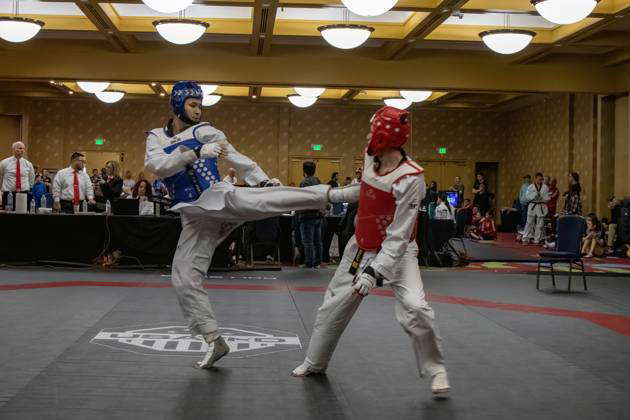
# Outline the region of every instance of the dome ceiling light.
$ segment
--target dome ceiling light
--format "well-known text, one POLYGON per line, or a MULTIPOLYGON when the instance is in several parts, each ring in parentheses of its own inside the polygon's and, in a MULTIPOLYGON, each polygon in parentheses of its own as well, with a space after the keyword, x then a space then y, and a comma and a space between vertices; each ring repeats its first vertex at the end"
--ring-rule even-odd
POLYGON ((535 32, 526 30, 504 29, 498 29, 481 32, 479 35, 486 46, 497 53, 504 54, 513 54, 523 50, 530 44, 536 34, 535 32))
POLYGON ((409 100, 402 97, 392 97, 390 98, 384 98, 384 103, 388 106, 394 107, 398 109, 403 110, 407 109, 408 107, 412 105, 412 101, 409 100))
POLYGON ((95 96, 102 102, 110 104, 115 103, 119 101, 124 97, 125 93, 124 91, 110 90, 108 91, 103 91, 95 93, 95 96))
POLYGON ((210 95, 214 93, 217 90, 218 86, 219 85, 201 84, 200 86, 203 92, 204 96, 210 95))
POLYGON ((222 99, 223 95, 217 94, 211 94, 207 95, 204 95, 202 101, 202 106, 205 107, 209 107, 215 105, 222 99))
POLYGON ((334 24, 332 25, 326 25, 318 27, 318 32, 319 30, 323 37, 330 45, 340 49, 352 49, 358 47, 366 42, 374 30, 374 28, 363 25, 347 24, 334 24))
POLYGON ((206 31, 209 26, 207 22, 197 20, 181 18, 177 18, 175 19, 165 19, 154 21, 153 24, 160 35, 169 42, 179 45, 184 45, 192 43, 198 40, 206 31))
POLYGON ((326 90, 326 88, 313 88, 295 87, 294 89, 297 94, 301 96, 308 97, 316 97, 316 98, 322 95, 326 90))
POLYGON ((391 10, 396 4, 398 0, 342 0, 342 2, 352 13, 362 16, 379 16, 391 10))
POLYGON ((349 10, 343 7, 343 23, 337 24, 324 25, 317 28, 326 42, 335 47, 341 49, 352 49, 358 47, 366 42, 375 28, 364 25, 350 24, 349 19, 349 10))
POLYGON ((311 106, 316 102, 318 98, 316 97, 307 97, 299 95, 288 95, 288 98, 291 103, 297 107, 304 108, 310 107, 311 106))
POLYGON ((479 35, 485 45, 490 49, 501 54, 513 54, 521 51, 528 46, 536 35, 536 32, 519 29, 512 29, 510 26, 510 14, 506 13, 504 16, 504 29, 495 29, 481 32, 479 35))
POLYGON ((177 13, 185 9, 190 6, 193 2, 193 0, 142 0, 147 6, 156 11, 160 13, 168 14, 177 13))
POLYGON ((0 38, 13 43, 19 43, 27 41, 31 39, 37 35, 45 24, 43 21, 23 17, 19 17, 19 5, 17 0, 13 0, 13 11, 12 16, 8 16, 0 17, 0 38))
POLYGON ((96 93, 101 92, 105 90, 110 86, 110 82, 101 82, 81 81, 77 81, 77 84, 84 92, 96 94, 96 93))
POLYGON ((553 23, 564 25, 578 22, 589 16, 593 11, 600 0, 531 0, 532 4, 543 18, 553 23))
POLYGON ((414 90, 401 90, 400 92, 401 96, 409 101, 416 103, 417 102, 422 102, 430 98, 433 93, 432 91, 414 90))

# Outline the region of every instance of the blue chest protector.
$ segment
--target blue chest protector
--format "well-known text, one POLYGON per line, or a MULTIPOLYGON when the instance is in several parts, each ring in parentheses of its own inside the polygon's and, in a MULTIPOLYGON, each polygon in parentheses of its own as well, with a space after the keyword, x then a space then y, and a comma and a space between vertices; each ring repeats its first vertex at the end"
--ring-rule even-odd
MULTIPOLYGON (((221 180, 217 164, 217 158, 208 158, 206 159, 199 159, 182 171, 172 176, 165 178, 164 182, 175 205, 180 202, 192 202, 198 199, 205 190, 221 180)), ((163 149, 165 153, 169 154, 182 146, 191 150, 198 150, 204 145, 194 137, 170 145, 163 149)))

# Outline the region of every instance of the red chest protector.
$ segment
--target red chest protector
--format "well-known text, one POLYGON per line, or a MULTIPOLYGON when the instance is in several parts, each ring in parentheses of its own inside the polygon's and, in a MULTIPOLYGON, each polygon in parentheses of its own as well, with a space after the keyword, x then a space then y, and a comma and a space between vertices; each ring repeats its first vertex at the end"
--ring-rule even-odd
MULTIPOLYGON (((358 245, 362 250, 379 250, 386 237, 386 230, 393 220, 396 210, 396 201, 393 191, 393 186, 401 179, 408 176, 416 176, 423 173, 423 169, 411 160, 407 160, 394 170, 384 175, 378 175, 375 171, 372 157, 366 157, 365 168, 362 177, 359 205, 355 232, 358 245)), ((415 230, 411 240, 415 240, 415 230)))

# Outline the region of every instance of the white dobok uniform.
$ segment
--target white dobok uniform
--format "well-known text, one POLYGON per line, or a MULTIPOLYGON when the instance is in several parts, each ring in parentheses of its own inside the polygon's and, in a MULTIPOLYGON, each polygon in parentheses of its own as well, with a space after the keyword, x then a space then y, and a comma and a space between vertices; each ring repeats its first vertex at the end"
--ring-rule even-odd
POLYGON ((218 337, 218 325, 206 292, 202 286, 215 250, 228 235, 243 222, 260 220, 294 210, 304 210, 321 208, 327 205, 330 186, 322 185, 306 188, 274 187, 256 188, 236 187, 226 182, 221 182, 215 158, 198 159, 194 151, 207 143, 223 143, 228 149, 226 160, 249 185, 257 185, 269 178, 255 162, 238 152, 228 143, 225 134, 206 123, 200 123, 176 135, 170 135, 168 128, 157 128, 148 133, 146 145, 145 167, 164 180, 170 195, 177 204, 171 209, 181 214, 182 229, 172 266, 172 281, 180 306, 193 334, 218 337))
POLYGON ((306 361, 311 371, 322 371, 326 369, 341 335, 360 304, 363 298, 353 293, 353 281, 355 277, 349 271, 359 247, 365 251, 356 274, 358 276, 368 264, 389 284, 397 300, 395 311, 397 320, 411 339, 420 375, 434 375, 445 370, 440 338, 433 311, 426 301, 417 257, 418 249, 415 239, 419 204, 426 194, 423 169, 411 160, 407 160, 391 173, 382 176, 375 173, 373 158, 366 154, 362 180, 360 185, 348 187, 353 189, 354 201, 360 197, 356 225, 356 234, 350 240, 345 249, 342 260, 325 294, 324 302, 318 310, 312 335, 307 352, 306 361))
POLYGON ((544 234, 543 230, 544 226, 544 220, 548 213, 547 203, 550 198, 548 186, 543 184, 539 187, 534 183, 528 187, 526 195, 529 201, 526 226, 525 226, 523 238, 524 241, 533 239, 537 243, 541 242, 544 238, 544 234))

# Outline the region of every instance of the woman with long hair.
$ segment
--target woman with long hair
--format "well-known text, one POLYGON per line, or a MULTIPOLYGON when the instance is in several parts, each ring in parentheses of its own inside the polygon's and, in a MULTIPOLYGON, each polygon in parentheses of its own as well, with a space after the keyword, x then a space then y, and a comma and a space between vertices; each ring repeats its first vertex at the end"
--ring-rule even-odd
POLYGON ((564 209, 564 213, 568 215, 582 215, 581 188, 579 178, 579 174, 575 172, 569 174, 569 180, 568 191, 564 192, 565 202, 564 209))
POLYGON ((437 206, 435 210, 435 219, 448 220, 454 220, 454 215, 455 211, 449 202, 446 192, 439 192, 437 199, 437 206))
POLYGON ((135 185, 132 191, 132 197, 139 200, 139 215, 154 215, 154 209, 152 201, 152 187, 149 181, 145 179, 142 179, 135 185))
POLYGON ((112 202, 120 197, 121 193, 122 193, 123 181, 120 175, 121 168, 119 162, 111 160, 106 163, 107 181, 104 180, 100 181, 100 185, 103 195, 103 200, 112 202))

